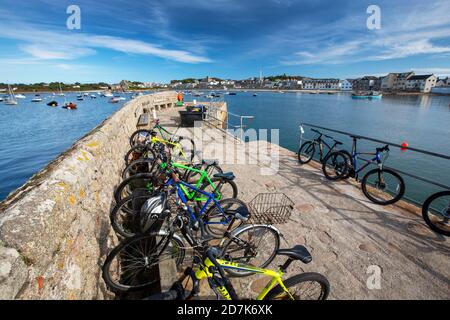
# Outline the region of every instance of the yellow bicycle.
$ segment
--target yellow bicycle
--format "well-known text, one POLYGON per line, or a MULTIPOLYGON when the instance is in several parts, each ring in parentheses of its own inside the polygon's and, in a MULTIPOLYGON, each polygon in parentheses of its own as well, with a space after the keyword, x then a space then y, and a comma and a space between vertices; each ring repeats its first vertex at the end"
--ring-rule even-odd
POLYGON ((216 259, 222 255, 219 249, 212 247, 205 250, 201 260, 197 257, 195 262, 199 265, 196 271, 191 268, 186 269, 182 278, 173 284, 172 289, 166 292, 150 296, 147 300, 190 300, 199 294, 199 282, 204 279, 207 279, 210 287, 214 292, 218 299, 229 300, 239 300, 238 296, 230 280, 226 275, 226 270, 237 270, 257 274, 261 274, 271 279, 255 300, 326 300, 330 291, 330 285, 328 280, 323 275, 316 273, 306 273, 298 274, 284 281, 283 276, 289 267, 293 262, 298 260, 305 264, 311 263, 312 259, 311 255, 304 246, 298 245, 290 249, 281 249, 277 250, 276 254, 282 256, 287 256, 286 262, 279 267, 278 271, 258 268, 252 266, 216 259), (192 290, 187 293, 183 283, 188 277, 193 280, 192 290))

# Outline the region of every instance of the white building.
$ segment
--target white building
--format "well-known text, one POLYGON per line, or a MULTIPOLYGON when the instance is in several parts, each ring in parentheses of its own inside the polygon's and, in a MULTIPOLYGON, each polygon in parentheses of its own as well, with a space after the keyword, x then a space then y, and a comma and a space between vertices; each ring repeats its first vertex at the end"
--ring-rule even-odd
POLYGON ((450 78, 448 77, 444 78, 439 78, 436 83, 436 87, 443 87, 450 86, 450 78))
POLYGON ((342 82, 338 79, 312 79, 308 80, 304 80, 303 83, 303 89, 310 90, 341 90, 342 82))
POLYGON ((431 74, 427 75, 415 75, 410 77, 406 80, 405 89, 409 91, 415 91, 424 93, 428 93, 436 86, 437 78, 435 75, 431 74))
POLYGON ((353 89, 353 80, 349 79, 345 79, 341 81, 341 90, 346 91, 352 91, 353 89))

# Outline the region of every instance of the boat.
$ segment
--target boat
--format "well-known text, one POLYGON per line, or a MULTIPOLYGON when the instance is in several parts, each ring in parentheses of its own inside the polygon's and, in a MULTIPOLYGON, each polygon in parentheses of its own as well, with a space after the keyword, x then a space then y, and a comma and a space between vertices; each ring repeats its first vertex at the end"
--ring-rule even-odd
POLYGON ((4 100, 4 98, 0 96, 0 102, 3 102, 4 100))
POLYGON ((238 95, 237 94, 236 92, 230 92, 227 94, 234 96, 238 95))
POLYGON ((118 100, 119 101, 123 101, 127 99, 124 97, 119 96, 114 96, 113 98, 118 100))
POLYGON ((70 103, 66 103, 62 108, 70 110, 75 110, 77 109, 77 105, 71 102, 70 103))
POLYGON ((369 92, 357 92, 352 94, 352 98, 355 99, 381 99, 382 97, 382 93, 375 91, 371 91, 369 92))
POLYGON ((22 94, 18 94, 14 96, 16 99, 25 99, 26 97, 26 96, 22 94))
POLYGON ((33 102, 41 102, 43 101, 42 97, 38 94, 34 95, 36 96, 30 101, 33 102))
POLYGON ((96 95, 92 94, 90 96, 91 99, 95 99, 98 97, 96 95))
POLYGON ((65 96, 65 95, 62 91, 61 83, 59 83, 59 87, 60 91, 58 95, 61 96, 65 96))
POLYGON ((58 102, 54 100, 52 101, 48 103, 47 102, 47 106, 56 107, 58 106, 58 102))
POLYGON ((105 92, 101 95, 104 97, 113 97, 114 95, 110 92, 105 92))
POLYGON ((108 101, 110 102, 108 103, 118 103, 122 100, 118 99, 120 98, 114 97, 108 101))
POLYGON ((259 95, 255 93, 254 92, 253 97, 257 97, 259 95))
POLYGON ((14 96, 13 91, 12 91, 10 86, 8 83, 8 90, 9 96, 6 98, 5 103, 7 105, 17 105, 18 103, 14 96))
POLYGON ((77 95, 77 100, 79 101, 83 101, 84 99, 84 95, 80 93, 80 94, 77 95))

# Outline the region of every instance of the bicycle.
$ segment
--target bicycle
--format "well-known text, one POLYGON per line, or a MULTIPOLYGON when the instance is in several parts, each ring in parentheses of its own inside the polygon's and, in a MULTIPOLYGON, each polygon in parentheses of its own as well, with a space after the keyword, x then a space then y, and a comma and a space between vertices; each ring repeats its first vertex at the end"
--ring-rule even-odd
POLYGON ((367 198, 375 204, 384 205, 394 204, 402 198, 405 192, 405 183, 401 176, 396 172, 390 169, 384 167, 384 162, 388 159, 390 149, 388 144, 382 148, 376 148, 376 153, 365 153, 357 152, 357 137, 353 137, 353 144, 351 156, 352 161, 349 168, 347 161, 337 161, 338 158, 342 159, 346 157, 343 153, 339 151, 331 154, 327 158, 323 167, 323 171, 328 180, 346 179, 350 177, 355 178, 356 181, 359 181, 359 174, 370 165, 375 164, 378 168, 372 170, 366 173, 361 181, 362 191, 367 198), (366 162, 362 167, 358 169, 358 159, 366 162), (360 156, 363 155, 375 156, 371 159, 366 159, 360 156), (337 175, 335 176, 330 175, 329 168, 337 175), (386 157, 383 158, 383 153, 386 153, 386 157))
MULTIPOLYGON (((124 237, 130 237, 134 235, 134 231, 126 226, 130 216, 134 216, 139 207, 134 204, 136 201, 134 192, 140 198, 150 197, 161 189, 171 186, 175 187, 181 200, 185 203, 192 201, 196 203, 196 209, 200 211, 200 214, 206 213, 206 216, 210 215, 211 220, 218 219, 222 222, 223 218, 221 212, 215 213, 211 211, 221 200, 226 199, 236 200, 238 193, 237 187, 233 180, 235 176, 231 173, 217 174, 210 178, 207 172, 175 163, 169 164, 164 161, 161 165, 163 170, 175 168, 180 168, 193 171, 199 173, 201 176, 196 185, 192 185, 179 179, 175 172, 169 177, 163 173, 158 177, 153 174, 144 173, 135 175, 123 181, 114 192, 114 196, 116 200, 116 205, 110 215, 111 224, 116 232, 124 237), (127 188, 133 187, 133 190, 128 190, 127 188), (127 192, 124 198, 124 191, 127 192), (210 188, 211 192, 206 191, 210 188), (177 180, 173 180, 175 176, 177 180)), ((209 227, 212 233, 214 230, 209 227)), ((224 225, 227 220, 225 218, 224 225)))
POLYGON ((130 144, 132 148, 139 146, 148 145, 151 147, 158 143, 163 144, 167 146, 172 149, 177 161, 179 162, 190 163, 192 162, 195 156, 195 143, 192 139, 185 137, 181 136, 177 136, 173 133, 168 139, 162 132, 171 133, 159 125, 159 120, 157 120, 157 125, 154 126, 159 129, 162 138, 157 138, 157 132, 154 130, 141 129, 133 133, 130 139, 130 144))
POLYGON ((424 203, 422 209, 422 214, 425 221, 430 228, 434 231, 438 233, 446 236, 450 236, 450 190, 435 193, 427 199, 424 203))
MULTIPOLYGON (((176 205, 179 209, 173 222, 168 223, 170 216, 167 210, 159 210, 165 214, 157 215, 153 213, 137 216, 135 220, 139 233, 130 238, 126 239, 109 254, 102 268, 102 274, 106 283, 111 290, 117 292, 128 292, 142 290, 149 287, 156 281, 153 276, 157 266, 166 261, 172 260, 179 268, 184 262, 187 249, 200 247, 202 242, 219 241, 208 235, 204 223, 199 223, 196 227, 197 218, 191 208, 182 201, 176 205), (143 227, 156 224, 156 226, 169 225, 168 229, 163 229, 151 232, 143 227), (183 237, 190 247, 186 247, 182 239, 176 232, 180 232, 183 237), (201 241, 195 235, 198 229, 201 235, 201 241), (159 221, 159 223, 149 223, 148 220, 159 221)), ((245 203, 231 199, 226 199, 214 208, 231 217, 231 221, 228 225, 219 244, 224 257, 233 256, 236 260, 236 253, 240 253, 238 261, 245 261, 249 263, 254 263, 261 267, 267 266, 275 257, 274 253, 280 246, 280 235, 277 229, 271 226, 263 225, 248 225, 239 227, 243 221, 248 220, 249 213, 245 203), (267 235, 269 239, 263 244, 270 243, 264 250, 258 250, 262 242, 262 238, 267 239, 267 235), (231 207, 231 202, 238 207, 231 207), (234 227, 236 219, 238 227, 234 227)), ((236 272, 229 271, 231 275, 245 276, 254 272, 247 270, 236 272)), ((181 193, 175 192, 181 197, 181 193)))
POLYGON ((309 300, 326 300, 330 291, 330 285, 328 280, 323 275, 316 273, 306 273, 298 274, 283 281, 283 276, 294 261, 299 261, 308 265, 312 260, 312 256, 304 246, 298 245, 290 249, 278 249, 275 254, 288 257, 285 263, 279 266, 278 271, 241 264, 219 259, 222 255, 220 249, 214 247, 198 250, 201 254, 202 258, 196 260, 198 267, 196 271, 191 268, 187 268, 182 279, 174 283, 170 291, 150 296, 147 300, 189 300, 198 295, 200 286, 199 285, 200 281, 207 279, 210 287, 216 295, 216 299, 233 300, 240 300, 231 282, 226 275, 226 271, 235 269, 246 270, 269 277, 271 279, 255 300, 308 300, 303 298, 313 298, 309 300), (182 283, 188 275, 193 283, 191 292, 186 293, 185 288, 182 283), (311 293, 311 288, 316 289, 313 296, 305 295, 311 293), (302 285, 307 284, 307 290, 303 290, 302 285))
MULTIPOLYGON (((335 151, 337 146, 343 145, 343 143, 337 140, 330 136, 326 135, 315 129, 311 129, 311 131, 319 135, 312 141, 305 142, 300 148, 297 154, 299 163, 303 165, 309 163, 313 159, 316 152, 317 145, 319 148, 319 160, 322 164, 325 158, 326 160, 330 154, 335 151), (328 144, 327 142, 322 139, 322 137, 328 138, 334 142, 333 145, 328 144), (328 150, 324 157, 324 145, 328 150), (302 156, 306 156, 306 158, 302 158, 302 156)), ((344 150, 339 150, 347 155, 349 160, 351 159, 350 153, 344 150)))

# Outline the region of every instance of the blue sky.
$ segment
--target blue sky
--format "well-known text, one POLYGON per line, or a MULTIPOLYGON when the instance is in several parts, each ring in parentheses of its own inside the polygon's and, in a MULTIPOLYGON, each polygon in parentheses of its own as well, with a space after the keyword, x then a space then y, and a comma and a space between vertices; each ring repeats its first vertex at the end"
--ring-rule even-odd
POLYGON ((201 78, 207 75, 239 79, 258 75, 261 68, 264 75, 285 73, 316 77, 351 78, 367 74, 375 75, 412 70, 421 73, 450 74, 450 0, 351 1, 296 0, 180 0, 148 1, 111 0, 107 1, 0 0, 0 81, 19 82, 57 81, 74 82, 116 82, 122 79, 163 82, 173 79, 192 77, 201 78), (381 30, 369 30, 366 25, 367 6, 377 4, 381 10, 381 30), (81 30, 66 29, 67 7, 74 4, 81 8, 81 30))

